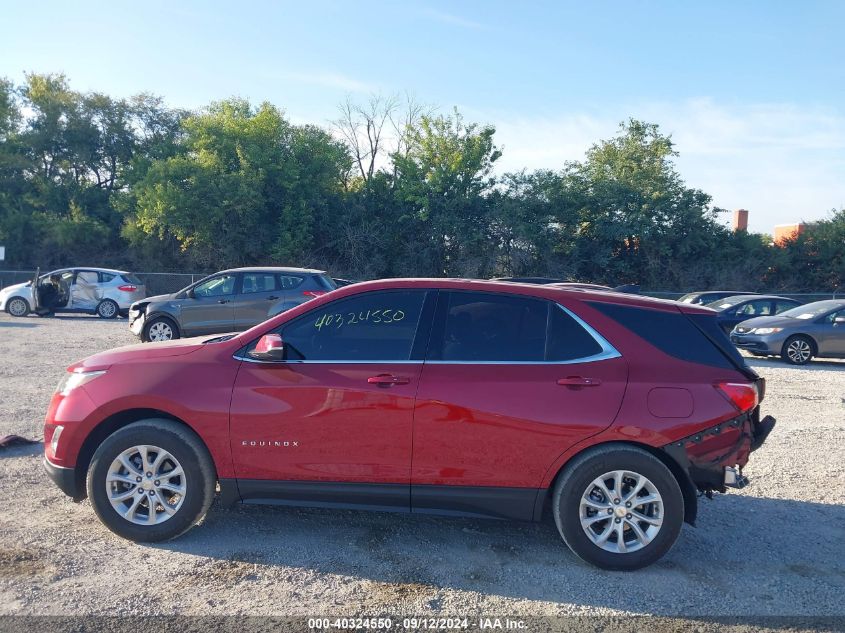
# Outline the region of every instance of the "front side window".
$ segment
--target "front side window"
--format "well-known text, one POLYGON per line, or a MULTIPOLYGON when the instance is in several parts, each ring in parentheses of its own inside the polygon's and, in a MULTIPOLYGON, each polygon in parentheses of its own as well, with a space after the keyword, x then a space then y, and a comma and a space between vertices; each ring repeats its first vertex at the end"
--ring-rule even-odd
POLYGON ((276 290, 276 283, 275 276, 271 273, 244 273, 242 279, 242 294, 269 292, 276 290))
POLYGON ((426 295, 424 290, 370 292, 336 301, 311 311, 278 329, 285 346, 287 360, 352 361, 406 361, 410 359, 426 295))
POLYGON ((235 281, 236 277, 232 274, 227 274, 218 276, 203 282, 194 287, 193 292, 194 296, 198 298, 231 295, 234 291, 235 281))

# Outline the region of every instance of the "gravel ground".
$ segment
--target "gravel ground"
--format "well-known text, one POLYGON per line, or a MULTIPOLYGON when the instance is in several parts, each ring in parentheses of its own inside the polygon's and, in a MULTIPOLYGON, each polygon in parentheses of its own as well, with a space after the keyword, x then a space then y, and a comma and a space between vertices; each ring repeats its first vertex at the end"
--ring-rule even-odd
MULTIPOLYGON (((41 445, 0 450, 0 615, 269 615, 330 616, 356 614, 550 616, 636 614, 671 616, 675 627, 710 631, 719 616, 845 615, 845 368, 845 363, 821 361, 806 368, 792 368, 772 360, 749 361, 769 380, 764 410, 779 420, 765 447, 753 455, 746 471, 752 482, 746 489, 701 502, 697 529, 685 525, 674 549, 655 566, 633 573, 602 572, 581 562, 568 551, 550 522, 537 524, 253 506, 224 510, 214 505, 205 523, 172 543, 140 546, 117 538, 97 521, 87 501, 77 505, 62 495, 41 471, 41 445)), ((40 438, 42 419, 52 392, 67 364, 97 351, 133 342, 125 320, 107 322, 91 317, 13 319, 0 314, 0 435, 13 433, 40 438)))

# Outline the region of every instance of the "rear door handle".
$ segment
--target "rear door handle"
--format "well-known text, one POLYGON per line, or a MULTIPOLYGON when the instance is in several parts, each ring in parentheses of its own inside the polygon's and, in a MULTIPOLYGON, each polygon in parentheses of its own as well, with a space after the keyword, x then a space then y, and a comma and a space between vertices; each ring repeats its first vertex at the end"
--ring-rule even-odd
POLYGON ((265 299, 270 300, 276 300, 280 298, 276 296, 275 296, 270 296, 265 299))
POLYGON ((389 387, 396 384, 410 384, 410 378, 401 376, 396 376, 389 374, 383 374, 367 378, 367 383, 377 385, 381 387, 389 387))
POLYGON ((556 384, 563 386, 583 387, 598 386, 601 384, 601 379, 590 378, 579 376, 569 376, 569 377, 558 379, 556 384))
POLYGON ((231 301, 226 299, 225 299, 218 300, 218 303, 221 304, 225 304, 230 302, 231 301))

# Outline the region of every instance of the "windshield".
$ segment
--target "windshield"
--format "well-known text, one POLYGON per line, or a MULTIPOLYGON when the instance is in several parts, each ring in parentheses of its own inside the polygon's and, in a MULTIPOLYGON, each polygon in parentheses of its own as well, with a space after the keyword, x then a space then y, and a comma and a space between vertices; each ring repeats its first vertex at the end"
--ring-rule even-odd
POLYGON ((813 319, 819 317, 832 310, 845 307, 845 302, 829 300, 816 302, 796 307, 780 313, 778 316, 800 319, 813 319))

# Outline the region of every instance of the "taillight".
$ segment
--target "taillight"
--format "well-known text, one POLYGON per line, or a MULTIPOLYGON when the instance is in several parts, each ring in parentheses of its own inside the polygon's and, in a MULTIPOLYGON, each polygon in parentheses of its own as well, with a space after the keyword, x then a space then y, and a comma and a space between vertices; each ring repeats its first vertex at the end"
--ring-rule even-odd
POLYGON ((302 292, 303 295, 311 298, 315 298, 323 295, 327 293, 327 291, 313 290, 307 290, 302 292))
POLYGON ((745 412, 754 408, 759 402, 759 396, 756 384, 752 383, 720 382, 714 385, 740 412, 745 412))
POLYGON ((125 285, 118 286, 118 290, 125 292, 134 292, 137 290, 137 286, 133 285, 127 285, 129 284, 125 285))

